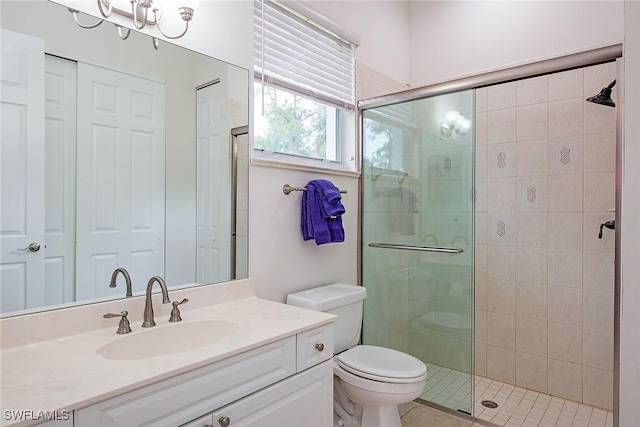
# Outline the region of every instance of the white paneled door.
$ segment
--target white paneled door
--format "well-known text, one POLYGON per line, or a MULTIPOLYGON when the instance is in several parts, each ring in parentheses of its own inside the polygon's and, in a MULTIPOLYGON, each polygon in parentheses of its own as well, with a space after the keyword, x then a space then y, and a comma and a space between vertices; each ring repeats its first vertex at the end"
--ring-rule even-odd
POLYGON ((149 277, 164 274, 165 170, 165 85, 160 82, 85 64, 78 63, 77 221, 76 276, 76 298, 80 300, 116 294, 124 294, 124 289, 114 289, 107 287, 114 268, 123 267, 129 271, 135 290, 143 290, 149 277))
POLYGON ((47 54, 45 60, 45 240, 46 245, 45 258, 45 304, 49 305, 75 301, 75 236, 76 228, 75 217, 76 203, 75 199, 76 181, 76 62, 47 54))
POLYGON ((227 116, 226 95, 224 91, 224 83, 218 82, 197 90, 197 235, 196 279, 198 283, 210 283, 230 280, 230 271, 231 220, 230 216, 231 184, 231 139, 227 116))
POLYGON ((1 55, 2 77, 0 106, 1 110, 0 185, 1 210, 0 215, 0 242, 2 262, 0 266, 0 303, 2 312, 42 306, 45 298, 44 283, 44 221, 45 217, 44 202, 45 179, 44 172, 44 40, 2 30, 2 48, 1 55))

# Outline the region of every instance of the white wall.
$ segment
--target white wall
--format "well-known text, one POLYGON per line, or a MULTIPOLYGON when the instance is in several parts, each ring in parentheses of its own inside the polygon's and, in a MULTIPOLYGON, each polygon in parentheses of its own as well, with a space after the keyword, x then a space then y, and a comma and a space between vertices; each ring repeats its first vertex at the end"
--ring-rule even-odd
POLYGON ((640 142, 640 73, 640 2, 632 0, 625 0, 624 48, 625 68, 624 137, 622 229, 623 233, 621 240, 622 258, 622 274, 620 373, 620 419, 619 426, 623 427, 640 425, 640 406, 637 399, 640 394, 640 365, 637 358, 640 353, 640 280, 640 205, 640 142))
POLYGON ((411 27, 411 50, 412 56, 410 82, 414 87, 477 73, 610 44, 622 42, 622 1, 520 1, 514 2, 496 1, 411 1, 410 5, 411 27))
POLYGON ((357 182, 355 178, 319 173, 255 166, 250 169, 250 230, 249 241, 250 277, 257 277, 257 292, 260 297, 284 302, 288 293, 306 289, 314 286, 340 281, 356 283, 357 275, 357 225, 358 199, 357 182), (331 180, 339 189, 348 191, 342 199, 346 212, 343 216, 343 224, 345 231, 345 242, 328 244, 317 246, 313 240, 303 241, 300 227, 301 193, 296 191, 285 196, 282 190, 283 184, 302 187, 310 180, 319 178, 331 180))

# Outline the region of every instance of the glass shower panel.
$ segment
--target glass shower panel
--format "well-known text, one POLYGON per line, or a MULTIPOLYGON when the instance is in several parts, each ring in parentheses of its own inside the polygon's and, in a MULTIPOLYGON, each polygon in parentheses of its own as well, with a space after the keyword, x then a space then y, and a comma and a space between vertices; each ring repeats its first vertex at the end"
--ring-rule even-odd
POLYGON ((427 385, 421 399, 470 414, 473 407, 473 259, 474 153, 474 91, 470 90, 387 106, 363 110, 363 148, 362 281, 368 292, 364 314, 363 342, 401 350, 422 360, 428 367, 427 385))

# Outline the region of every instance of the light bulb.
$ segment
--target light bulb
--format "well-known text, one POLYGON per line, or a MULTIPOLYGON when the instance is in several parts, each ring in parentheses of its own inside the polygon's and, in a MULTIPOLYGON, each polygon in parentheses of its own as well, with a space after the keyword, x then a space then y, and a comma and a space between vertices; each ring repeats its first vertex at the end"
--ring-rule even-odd
POLYGON ((454 125, 461 114, 457 111, 448 111, 445 116, 445 122, 450 125, 454 125))

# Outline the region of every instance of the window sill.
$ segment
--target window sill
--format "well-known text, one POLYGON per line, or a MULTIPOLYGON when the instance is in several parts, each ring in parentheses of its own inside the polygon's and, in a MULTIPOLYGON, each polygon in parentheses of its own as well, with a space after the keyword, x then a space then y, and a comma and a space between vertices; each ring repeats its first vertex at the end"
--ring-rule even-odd
POLYGON ((334 167, 290 162, 279 160, 255 157, 251 157, 250 162, 251 166, 269 167, 274 168, 294 170, 314 172, 317 172, 330 175, 335 175, 359 178, 361 173, 357 171, 352 171, 343 169, 339 169, 334 167))

